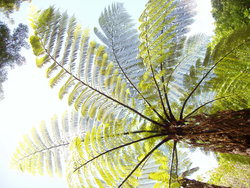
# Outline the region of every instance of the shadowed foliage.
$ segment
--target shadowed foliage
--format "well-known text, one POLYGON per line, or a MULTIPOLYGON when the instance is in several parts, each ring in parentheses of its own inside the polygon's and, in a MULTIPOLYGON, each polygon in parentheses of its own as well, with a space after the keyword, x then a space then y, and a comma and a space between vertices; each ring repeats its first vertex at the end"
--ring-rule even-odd
POLYGON ((0 0, 0 8, 3 13, 4 13, 8 18, 10 14, 14 12, 14 11, 19 9, 21 4, 22 3, 26 1, 32 2, 30 1, 32 0, 0 0))
POLYGON ((225 154, 220 153, 218 154, 217 154, 219 166, 210 172, 210 178, 209 182, 218 185, 222 184, 227 186, 234 187, 249 187, 250 185, 250 180, 249 182, 250 176, 250 161, 249 157, 239 155, 225 154))

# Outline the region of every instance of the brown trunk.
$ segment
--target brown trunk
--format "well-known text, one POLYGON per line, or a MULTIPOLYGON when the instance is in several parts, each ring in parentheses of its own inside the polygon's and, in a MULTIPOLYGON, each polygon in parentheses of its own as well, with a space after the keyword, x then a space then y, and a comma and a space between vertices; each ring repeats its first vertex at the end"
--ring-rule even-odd
POLYGON ((177 140, 181 140, 195 147, 202 147, 206 150, 216 151, 214 152, 228 153, 244 155, 250 155, 250 109, 247 109, 239 111, 222 111, 212 115, 207 115, 203 114, 191 117, 187 121, 180 131, 177 131, 177 140))
POLYGON ((198 181, 185 178, 181 180, 181 186, 184 188, 230 188, 228 187, 222 186, 212 185, 214 184, 209 184, 202 182, 198 181))

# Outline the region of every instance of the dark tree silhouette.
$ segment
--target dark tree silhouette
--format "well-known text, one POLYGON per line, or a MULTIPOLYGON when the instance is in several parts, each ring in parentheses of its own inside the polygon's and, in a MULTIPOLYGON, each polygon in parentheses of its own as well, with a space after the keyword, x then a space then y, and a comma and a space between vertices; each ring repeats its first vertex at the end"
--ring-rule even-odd
POLYGON ((28 28, 27 26, 23 24, 19 24, 17 28, 14 29, 12 33, 6 24, 0 21, 0 91, 2 94, 2 84, 7 78, 8 67, 9 68, 14 68, 15 65, 22 65, 26 59, 21 55, 21 51, 22 47, 28 48, 28 42, 27 44, 26 39, 28 36, 28 28))

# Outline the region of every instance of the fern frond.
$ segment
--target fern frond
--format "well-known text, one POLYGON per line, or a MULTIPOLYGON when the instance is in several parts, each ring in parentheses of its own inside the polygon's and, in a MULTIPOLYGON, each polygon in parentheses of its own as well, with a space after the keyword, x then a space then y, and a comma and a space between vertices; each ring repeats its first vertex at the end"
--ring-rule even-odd
POLYGON ((248 99, 249 87, 249 49, 248 47, 250 42, 249 35, 249 27, 246 27, 234 32, 234 33, 221 40, 206 57, 203 62, 197 62, 195 67, 191 67, 190 72, 189 78, 193 75, 194 80, 190 81, 195 83, 183 103, 180 115, 184 115, 184 109, 186 104, 192 108, 186 110, 186 114, 193 110, 199 109, 203 104, 209 104, 209 101, 217 101, 212 103, 206 108, 202 108, 203 112, 209 113, 213 113, 219 110, 231 109, 238 110, 249 107, 248 99), (214 88, 212 90, 208 88, 214 88))
POLYGON ((172 97, 167 96, 169 91, 173 89, 167 86, 169 76, 170 76, 173 68, 179 63, 183 48, 183 44, 185 40, 185 35, 188 31, 188 27, 192 22, 192 18, 195 14, 191 9, 194 4, 192 1, 176 1, 174 0, 170 1, 164 0, 166 1, 155 0, 157 1, 149 1, 146 6, 146 7, 139 20, 140 20, 141 24, 139 28, 141 32, 140 37, 141 43, 139 47, 140 52, 139 54, 142 59, 144 64, 147 69, 145 73, 151 78, 149 79, 142 78, 140 84, 140 89, 144 90, 143 94, 150 103, 153 103, 155 97, 159 98, 157 106, 161 106, 161 115, 170 122, 176 120, 171 109, 171 102, 169 101, 172 97))
POLYGON ((124 185, 125 187, 130 185, 134 187, 138 185, 138 181, 136 177, 141 175, 140 169, 133 169, 139 161, 138 161, 143 150, 143 146, 142 142, 152 139, 153 144, 157 139, 153 138, 161 138, 163 134, 152 134, 145 132, 140 133, 142 134, 133 134, 128 132, 128 134, 123 134, 122 129, 123 131, 123 127, 117 123, 111 125, 118 125, 114 128, 113 126, 100 124, 94 128, 86 136, 82 148, 77 148, 73 147, 71 164, 69 162, 68 182, 71 187, 84 186, 98 185, 106 186, 108 185, 114 187, 118 186, 124 183, 122 180, 127 181, 124 185), (79 185, 78 177, 81 177, 86 184, 79 185), (89 172, 91 172, 93 178, 88 178, 90 177, 85 175, 89 172), (79 158, 81 152, 83 155, 79 158), (106 169, 104 174, 103 169, 106 169), (131 176, 133 174, 136 176, 131 176), (77 184, 73 182, 78 182, 77 184), (95 181, 98 179, 98 182, 95 181))
POLYGON ((70 115, 66 114, 60 119, 62 120, 59 124, 57 116, 54 116, 51 120, 51 127, 46 126, 44 121, 41 123, 39 128, 33 128, 30 135, 25 135, 17 148, 15 153, 13 154, 11 166, 23 171, 32 173, 33 174, 38 174, 42 175, 46 172, 50 175, 57 175, 61 176, 65 171, 65 163, 68 159, 68 148, 70 143, 74 136, 85 136, 79 130, 83 131, 82 127, 78 129, 73 129, 73 127, 80 127, 82 121, 80 116, 75 112, 70 115))
POLYGON ((222 110, 226 109, 237 110, 245 109, 250 107, 249 100, 250 102, 249 94, 250 90, 250 61, 249 63, 250 51, 249 47, 250 45, 250 27, 246 26, 236 31, 226 38, 223 39, 220 43, 216 45, 212 57, 214 62, 221 60, 221 62, 215 67, 214 72, 214 76, 208 84, 208 87, 213 87, 216 92, 216 97, 221 97, 231 95, 224 100, 217 101, 213 106, 214 111, 222 110), (227 56, 223 58, 225 53, 227 56), (231 51, 228 50, 231 49, 231 51))
MULTIPOLYGON (((48 22, 47 29, 44 29, 42 34, 36 32, 35 36, 31 37, 31 43, 38 56, 39 60, 39 65, 46 63, 52 63, 47 72, 48 77, 50 77, 50 84, 52 87, 59 84, 65 80, 59 95, 62 97, 67 94, 69 95, 69 104, 77 102, 76 109, 82 108, 83 115, 86 114, 91 114, 92 117, 96 116, 100 108, 93 110, 93 106, 91 102, 87 102, 86 97, 92 101, 97 100, 99 104, 94 105, 97 106, 102 106, 102 102, 112 101, 114 109, 122 108, 134 113, 149 121, 161 126, 159 122, 144 115, 132 106, 133 97, 130 95, 123 95, 128 88, 126 82, 122 81, 119 71, 113 67, 113 63, 107 60, 107 54, 104 47, 93 41, 88 42, 88 33, 84 31, 77 25, 74 17, 68 18, 64 13, 62 17, 59 11, 51 10, 52 14, 51 18, 48 22), (45 36, 54 41, 47 43, 43 43, 41 36, 45 36), (66 23, 67 26, 62 29, 59 25, 61 22, 66 23), (50 57, 43 62, 41 62, 44 58, 39 58, 40 56, 50 57), (49 28, 53 25, 53 32, 49 28), (82 91, 84 91, 85 97, 83 97, 82 91), (57 40, 60 42, 52 42, 57 40), (53 54, 61 54, 58 56, 53 54), (59 43, 61 45, 54 45, 59 43)), ((47 11, 40 13, 41 15, 47 11)))
MULTIPOLYGON (((112 61, 115 62, 115 67, 117 67, 120 73, 119 73, 128 85, 132 92, 132 96, 137 95, 144 100, 149 107, 155 112, 162 121, 163 117, 153 107, 141 93, 138 89, 137 85, 144 71, 141 60, 137 58, 139 52, 138 48, 139 44, 139 40, 137 32, 133 27, 130 16, 123 7, 124 4, 118 3, 114 4, 103 11, 99 19, 99 23, 102 30, 102 32, 95 28, 94 30, 96 35, 105 43, 107 47, 107 51, 112 61)), ((138 104, 142 103, 138 101, 138 104)))
POLYGON ((137 59, 139 42, 138 37, 137 30, 133 28, 134 26, 129 15, 124 8, 122 3, 116 3, 103 10, 99 19, 99 24, 102 31, 97 28, 94 29, 95 33, 99 38, 107 47, 107 51, 111 61, 115 62, 118 69, 122 77, 126 76, 125 80, 131 84, 132 84, 130 88, 133 90, 136 88, 132 88, 137 85, 140 76, 143 72, 143 67, 140 65, 141 63, 140 59, 137 59))

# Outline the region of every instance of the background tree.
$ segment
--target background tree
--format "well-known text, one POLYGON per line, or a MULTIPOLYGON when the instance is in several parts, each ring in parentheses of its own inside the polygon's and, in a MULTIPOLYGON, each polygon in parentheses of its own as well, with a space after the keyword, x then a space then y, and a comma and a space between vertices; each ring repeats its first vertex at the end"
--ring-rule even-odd
MULTIPOLYGON (((243 106, 235 110, 231 109, 229 104, 215 111, 217 107, 217 101, 232 97, 223 96, 216 98, 218 86, 214 88, 213 78, 219 79, 214 69, 236 53, 241 53, 244 45, 249 45, 250 37, 249 32, 239 35, 243 30, 236 31, 221 39, 214 48, 206 48, 206 37, 199 35, 186 38, 186 34, 194 16, 194 5, 192 1, 160 1, 156 0, 148 2, 140 18, 139 37, 140 41, 130 42, 127 36, 132 33, 130 20, 120 4, 115 4, 105 9, 100 18, 100 24, 101 30, 95 30, 105 46, 89 40, 88 32, 83 30, 76 22, 75 18, 51 8, 35 13, 32 22, 34 33, 30 40, 34 53, 37 57, 36 64, 40 67, 48 65, 46 73, 52 87, 62 84, 59 91, 59 97, 68 96, 68 101, 82 117, 81 133, 72 137, 69 142, 65 143, 63 132, 69 132, 66 124, 59 129, 55 121, 51 134, 43 128, 41 132, 33 131, 32 138, 25 137, 24 141, 20 144, 13 158, 13 162, 16 167, 22 170, 34 172, 48 168, 53 172, 57 172, 58 166, 59 148, 65 144, 70 146, 65 148, 69 153, 66 171, 68 182, 71 187, 93 186, 106 187, 131 187, 153 185, 158 186, 162 179, 153 179, 152 173, 161 171, 161 165, 157 157, 166 159, 168 165, 161 177, 168 177, 170 187, 180 186, 178 176, 178 145, 185 143, 186 148, 195 147, 202 147, 208 150, 226 153, 239 153, 243 155, 249 155, 249 110, 243 106), (143 66, 143 71, 138 78, 129 70, 143 66), (189 81, 185 74, 196 77, 189 81), (200 68, 199 72, 193 69, 200 68)), ((220 82, 221 89, 227 84, 227 79, 220 82)), ((244 55, 249 57, 249 51, 244 55)), ((235 92, 229 92, 233 97, 235 92)), ((197 181, 188 181, 195 183, 201 183, 197 181)), ((236 101, 242 99, 234 97, 236 101)))
POLYGON ((7 17, 16 10, 18 10, 20 7, 21 3, 25 2, 26 1, 31 2, 31 0, 0 0, 0 8, 1 12, 3 12, 7 17))
POLYGON ((211 1, 212 5, 212 14, 215 20, 215 36, 216 38, 220 38, 231 33, 233 31, 245 26, 249 25, 250 21, 250 5, 249 0, 236 0, 238 1, 230 0, 213 0, 211 1))
POLYGON ((7 78, 8 67, 9 68, 14 68, 15 65, 22 65, 24 61, 24 57, 20 54, 22 47, 28 48, 28 44, 26 40, 28 36, 28 28, 26 25, 20 24, 14 29, 12 33, 6 24, 0 21, 0 73, 0 91, 2 94, 2 84, 7 78))

